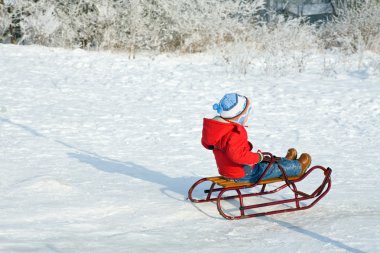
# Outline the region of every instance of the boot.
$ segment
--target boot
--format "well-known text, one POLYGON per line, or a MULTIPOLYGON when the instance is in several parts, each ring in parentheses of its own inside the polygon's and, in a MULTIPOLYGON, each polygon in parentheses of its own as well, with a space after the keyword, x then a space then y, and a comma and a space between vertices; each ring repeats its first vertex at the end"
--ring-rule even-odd
POLYGON ((297 150, 294 148, 290 148, 287 153, 285 157, 286 159, 291 160, 296 160, 297 158, 297 150))
POLYGON ((311 162, 312 160, 310 155, 306 153, 305 153, 301 154, 301 155, 298 160, 300 162, 302 170, 301 168, 301 171, 300 176, 304 174, 309 166, 311 165, 311 162))

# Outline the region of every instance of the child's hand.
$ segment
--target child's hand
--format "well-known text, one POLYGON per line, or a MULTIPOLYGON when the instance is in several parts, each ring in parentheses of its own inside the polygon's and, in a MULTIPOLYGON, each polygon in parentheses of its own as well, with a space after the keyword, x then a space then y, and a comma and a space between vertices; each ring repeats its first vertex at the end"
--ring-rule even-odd
POLYGON ((261 151, 262 150, 257 150, 258 155, 259 153, 260 158, 259 162, 263 161, 264 156, 263 155, 261 151))

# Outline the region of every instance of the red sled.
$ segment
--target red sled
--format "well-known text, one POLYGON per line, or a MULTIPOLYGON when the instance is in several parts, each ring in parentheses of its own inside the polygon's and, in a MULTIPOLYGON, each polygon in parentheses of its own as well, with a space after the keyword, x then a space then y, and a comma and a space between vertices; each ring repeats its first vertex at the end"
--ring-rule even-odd
POLYGON ((283 168, 278 164, 283 176, 279 178, 263 180, 262 179, 272 165, 281 159, 267 152, 262 154, 264 155, 264 161, 269 163, 257 183, 243 183, 235 182, 220 176, 203 178, 194 183, 189 190, 188 195, 189 200, 195 203, 212 202, 216 202, 217 208, 221 216, 229 220, 249 218, 308 209, 312 207, 328 193, 331 187, 331 175, 332 171, 330 167, 325 168, 321 166, 314 166, 307 170, 303 175, 295 177, 287 177, 283 168), (323 176, 322 183, 310 194, 300 191, 297 186, 305 179, 309 177, 311 174, 315 175, 319 172, 323 172, 318 174, 323 176), (284 196, 279 196, 283 199, 275 200, 263 196, 277 193, 285 189, 290 190, 291 197, 284 199, 284 196), (196 198, 192 195, 199 190, 199 185, 205 185, 207 182, 212 185, 201 191, 201 197, 196 198), (233 207, 228 209, 222 207, 228 204, 233 207), (274 188, 267 191, 267 186, 274 188))

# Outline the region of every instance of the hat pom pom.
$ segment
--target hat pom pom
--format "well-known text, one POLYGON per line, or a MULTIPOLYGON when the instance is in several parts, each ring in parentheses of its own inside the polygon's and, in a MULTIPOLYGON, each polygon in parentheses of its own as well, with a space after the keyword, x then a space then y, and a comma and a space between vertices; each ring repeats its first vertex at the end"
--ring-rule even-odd
POLYGON ((221 108, 220 104, 214 104, 213 107, 214 111, 215 110, 220 114, 222 112, 222 108, 221 108))

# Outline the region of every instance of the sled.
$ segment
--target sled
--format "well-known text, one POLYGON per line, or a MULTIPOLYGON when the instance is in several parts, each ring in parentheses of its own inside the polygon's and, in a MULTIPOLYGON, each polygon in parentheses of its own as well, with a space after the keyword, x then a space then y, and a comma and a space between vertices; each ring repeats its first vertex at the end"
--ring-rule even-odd
POLYGON ((322 199, 329 191, 331 187, 331 175, 332 171, 330 167, 325 168, 319 165, 311 167, 302 175, 294 177, 287 177, 283 168, 279 164, 279 168, 282 173, 281 178, 262 180, 269 169, 273 164, 278 162, 281 158, 272 155, 271 153, 265 152, 263 161, 268 163, 268 165, 259 179, 256 183, 241 183, 219 176, 202 178, 193 184, 188 193, 188 198, 192 203, 216 202, 217 208, 221 216, 230 220, 250 218, 255 217, 309 209, 322 199), (297 185, 312 173, 317 173, 322 171, 322 183, 310 194, 298 190, 297 185), (263 196, 278 193, 285 189, 290 190, 290 198, 275 200, 263 196), (201 192, 202 198, 194 198, 193 193, 195 189, 199 190, 199 186, 209 181, 211 185, 201 192), (224 209, 222 205, 228 203, 236 206, 234 211, 224 209), (267 190, 268 186, 274 189, 267 190), (255 204, 246 203, 254 201, 255 204), (263 209, 271 209, 269 210, 261 210, 263 209))

